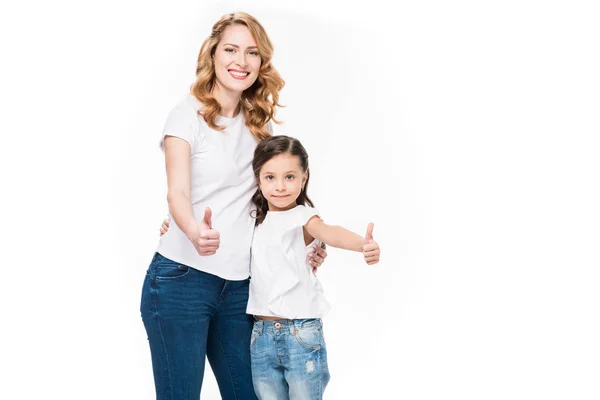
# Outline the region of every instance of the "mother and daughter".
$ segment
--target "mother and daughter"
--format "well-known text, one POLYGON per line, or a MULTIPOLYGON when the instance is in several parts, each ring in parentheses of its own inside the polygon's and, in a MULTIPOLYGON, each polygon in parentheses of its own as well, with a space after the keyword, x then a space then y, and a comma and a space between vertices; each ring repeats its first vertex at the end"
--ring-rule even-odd
POLYGON ((169 113, 161 142, 166 161, 169 213, 175 224, 163 223, 161 240, 148 269, 142 290, 141 313, 150 344, 157 399, 199 399, 206 357, 209 361, 224 399, 321 399, 329 378, 321 318, 330 309, 314 272, 326 256, 321 244, 362 252, 367 265, 379 262, 380 248, 373 238, 373 224, 369 224, 365 237, 323 222, 307 194, 309 175, 308 155, 299 140, 285 136, 271 136, 278 94, 284 83, 271 63, 273 47, 263 28, 256 19, 244 12, 224 15, 216 24, 200 49, 194 83, 189 94, 169 113))

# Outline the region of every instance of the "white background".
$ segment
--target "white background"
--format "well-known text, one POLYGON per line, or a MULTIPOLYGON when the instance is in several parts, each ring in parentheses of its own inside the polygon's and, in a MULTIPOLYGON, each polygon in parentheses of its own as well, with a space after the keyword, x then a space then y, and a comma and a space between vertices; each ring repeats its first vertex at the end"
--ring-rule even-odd
MULTIPOLYGON (((325 394, 328 399, 600 399, 600 138, 600 14, 593 1, 478 1, 360 2, 310 0, 245 2, 155 1, 32 1, 0 6, 2 142, 0 156, 2 227, 0 265, 2 399, 152 399, 153 385, 149 349, 139 311, 141 284, 157 242, 159 225, 167 210, 163 159, 157 143, 166 115, 193 82, 197 53, 212 24, 224 13, 243 9, 259 18, 275 45, 274 63, 286 81, 277 132, 299 137, 310 152, 312 176, 309 193, 326 220, 362 234, 371 220, 383 259, 377 267, 366 267, 359 254, 333 249, 319 274, 333 309, 324 320, 332 379, 325 394)), ((219 399, 215 380, 207 367, 202 399, 219 399)))

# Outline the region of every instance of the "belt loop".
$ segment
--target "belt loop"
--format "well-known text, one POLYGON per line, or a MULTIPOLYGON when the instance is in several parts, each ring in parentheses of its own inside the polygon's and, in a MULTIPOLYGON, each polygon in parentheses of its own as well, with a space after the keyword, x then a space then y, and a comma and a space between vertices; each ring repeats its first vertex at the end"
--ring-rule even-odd
POLYGON ((290 320, 289 327, 289 334, 293 336, 295 333, 296 328, 295 326, 296 320, 290 320))
POLYGON ((263 334, 264 326, 264 322, 262 320, 258 320, 257 322, 258 324, 257 328, 259 336, 263 334))

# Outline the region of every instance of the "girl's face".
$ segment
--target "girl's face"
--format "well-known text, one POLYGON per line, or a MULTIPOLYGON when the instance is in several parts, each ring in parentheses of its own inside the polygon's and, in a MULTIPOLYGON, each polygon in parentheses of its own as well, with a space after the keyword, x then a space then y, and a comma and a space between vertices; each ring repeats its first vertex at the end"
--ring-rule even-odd
POLYGON ((269 211, 284 211, 296 207, 296 201, 307 179, 307 173, 301 169, 299 158, 288 153, 284 153, 274 157, 264 164, 260 170, 259 177, 259 187, 269 206, 269 211))
POLYGON ((221 36, 220 41, 215 50, 213 59, 216 77, 216 82, 219 90, 224 90, 235 94, 239 94, 250 87, 257 79, 261 64, 261 58, 259 54, 257 45, 247 26, 236 24, 225 28, 221 36))

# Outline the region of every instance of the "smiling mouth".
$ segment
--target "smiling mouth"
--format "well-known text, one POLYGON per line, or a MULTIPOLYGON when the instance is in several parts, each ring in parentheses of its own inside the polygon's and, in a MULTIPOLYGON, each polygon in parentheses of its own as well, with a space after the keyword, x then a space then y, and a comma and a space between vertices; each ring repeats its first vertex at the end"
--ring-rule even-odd
POLYGON ((228 70, 228 71, 232 77, 233 77, 236 79, 244 79, 251 73, 243 71, 228 70))

